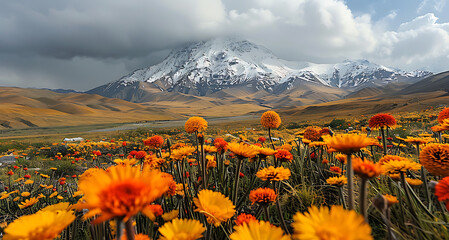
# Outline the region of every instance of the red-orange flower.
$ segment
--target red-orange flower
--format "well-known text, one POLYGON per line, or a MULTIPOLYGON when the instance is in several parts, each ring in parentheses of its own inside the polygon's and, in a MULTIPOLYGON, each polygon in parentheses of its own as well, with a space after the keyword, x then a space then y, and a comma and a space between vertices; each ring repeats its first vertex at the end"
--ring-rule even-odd
POLYGON ((145 146, 149 146, 150 148, 154 148, 158 149, 159 148, 163 145, 164 141, 164 140, 161 136, 157 135, 155 135, 143 141, 145 146))
POLYGON ((293 156, 288 150, 280 149, 276 152, 275 156, 279 161, 286 162, 286 161, 291 162, 293 160, 293 156))
POLYGON ((237 226, 242 225, 245 223, 247 223, 247 224, 251 221, 257 221, 257 220, 254 215, 249 214, 241 213, 237 218, 235 221, 235 223, 237 226))
POLYGON ((396 121, 394 117, 392 115, 388 114, 380 113, 382 114, 377 114, 372 117, 371 118, 369 121, 369 127, 372 128, 373 128, 392 127, 396 125, 396 121))
POLYGON ((449 177, 443 177, 445 178, 441 179, 435 187, 435 194, 438 198, 439 201, 445 201, 446 203, 446 208, 448 208, 449 210, 449 177))
POLYGON ((367 160, 363 160, 359 158, 354 158, 353 167, 354 173, 361 177, 361 178, 368 179, 379 176, 383 172, 380 164, 375 164, 374 162, 367 160))
POLYGON ((341 168, 337 166, 331 166, 329 170, 334 173, 341 174, 342 172, 341 168))
POLYGON ((446 108, 445 108, 441 111, 440 112, 438 116, 438 121, 441 125, 443 122, 443 120, 449 118, 449 107, 448 107, 446 108))
POLYGON ((214 141, 214 145, 216 148, 218 153, 222 153, 221 154, 225 152, 226 150, 227 152, 228 147, 228 143, 222 138, 216 138, 214 141))

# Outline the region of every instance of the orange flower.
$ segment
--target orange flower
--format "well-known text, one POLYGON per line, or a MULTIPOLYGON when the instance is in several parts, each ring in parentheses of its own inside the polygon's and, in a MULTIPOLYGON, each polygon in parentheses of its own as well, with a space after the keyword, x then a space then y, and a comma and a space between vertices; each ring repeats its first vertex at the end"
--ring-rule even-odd
POLYGON ((257 220, 254 215, 249 214, 241 213, 237 218, 235 221, 235 223, 237 226, 242 225, 245 223, 247 224, 251 221, 257 221, 257 220))
POLYGON ((382 169, 380 164, 375 164, 374 162, 367 160, 363 160, 359 158, 354 158, 353 167, 354 173, 361 177, 362 178, 367 179, 379 176, 381 173, 382 175, 382 169))
POLYGON ((108 168, 107 171, 100 171, 93 175, 85 179, 79 183, 79 191, 83 192, 84 196, 76 206, 76 209, 89 209, 88 213, 83 217, 87 218, 99 215, 93 222, 98 223, 114 218, 123 218, 123 221, 127 221, 131 217, 141 212, 148 216, 154 216, 148 207, 151 203, 162 196, 168 190, 169 186, 170 178, 164 177, 160 171, 144 169, 141 171, 139 166, 135 167, 127 165, 116 165, 108 168))
POLYGON ((339 152, 341 152, 347 154, 351 154, 355 152, 357 152, 362 148, 366 147, 372 143, 372 139, 368 138, 367 137, 363 135, 351 134, 338 134, 331 137, 329 136, 323 136, 324 140, 328 146, 328 148, 332 148, 339 152))
POLYGON ((382 114, 377 114, 372 117, 371 118, 369 121, 369 127, 375 129, 375 128, 392 127, 396 125, 396 121, 394 117, 392 115, 388 114, 380 113, 382 114))
POLYGON ((379 160, 379 164, 383 165, 385 163, 392 161, 404 161, 408 160, 406 158, 394 155, 386 155, 384 156, 379 160))
POLYGON ((157 216, 162 216, 163 212, 162 206, 158 204, 152 204, 148 206, 148 211, 151 211, 153 214, 153 216, 148 217, 153 221, 155 221, 157 216))
POLYGON ((338 154, 335 156, 335 160, 336 158, 340 163, 345 164, 347 163, 347 155, 343 154, 338 154))
POLYGON ((399 202, 397 198, 394 196, 386 194, 387 195, 383 195, 387 201, 389 207, 390 207, 395 204, 399 202))
POLYGON ((304 131, 304 138, 313 141, 318 141, 321 137, 322 133, 322 129, 320 127, 312 126, 308 126, 304 131))
POLYGON ((164 139, 160 136, 159 135, 155 135, 143 141, 145 146, 149 146, 150 148, 154 148, 156 149, 160 148, 163 144, 164 143, 164 139))
POLYGON ((208 124, 206 120, 201 117, 192 117, 188 119, 185 124, 185 131, 188 133, 201 132, 206 130, 208 126, 208 124))
POLYGON ((440 112, 438 116, 438 121, 441 125, 443 122, 443 120, 449 118, 449 107, 448 107, 446 108, 445 108, 441 111, 440 112))
POLYGON ((259 189, 252 190, 249 195, 249 198, 252 203, 252 204, 257 203, 265 206, 275 201, 277 196, 274 190, 270 188, 257 188, 259 189))
POLYGON ((288 150, 280 149, 276 152, 275 156, 279 161, 284 162, 292 162, 293 158, 293 156, 288 150))
POLYGON ((288 168, 280 167, 274 168, 276 167, 270 166, 266 168, 259 170, 256 174, 257 177, 264 181, 280 181, 287 180, 291 176, 291 172, 288 168))
POLYGON ((449 176, 449 144, 440 144, 432 143, 434 144, 429 144, 425 147, 424 147, 420 153, 419 159, 421 164, 432 174, 438 176, 449 176))
POLYGON ((268 128, 277 128, 279 127, 281 123, 281 119, 279 115, 274 111, 268 111, 264 113, 263 113, 261 117, 261 123, 263 127, 268 128))

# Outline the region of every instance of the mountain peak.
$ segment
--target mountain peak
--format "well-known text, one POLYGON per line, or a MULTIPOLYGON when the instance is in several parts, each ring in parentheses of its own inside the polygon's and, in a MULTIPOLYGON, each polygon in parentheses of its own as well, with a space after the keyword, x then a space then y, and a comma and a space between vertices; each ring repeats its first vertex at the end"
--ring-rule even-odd
POLYGON ((206 95, 224 89, 241 85, 254 90, 264 90, 270 93, 279 93, 280 89, 286 90, 299 86, 303 83, 317 84, 323 86, 351 89, 355 89, 367 86, 378 86, 393 82, 418 80, 432 73, 419 71, 413 72, 407 72, 382 66, 363 59, 352 60, 348 59, 336 64, 317 64, 306 62, 293 62, 280 59, 266 48, 239 37, 221 37, 188 44, 175 49, 160 63, 134 72, 113 83, 104 86, 102 92, 114 88, 130 87, 139 88, 139 82, 143 82, 160 91, 172 91, 197 95, 206 95))

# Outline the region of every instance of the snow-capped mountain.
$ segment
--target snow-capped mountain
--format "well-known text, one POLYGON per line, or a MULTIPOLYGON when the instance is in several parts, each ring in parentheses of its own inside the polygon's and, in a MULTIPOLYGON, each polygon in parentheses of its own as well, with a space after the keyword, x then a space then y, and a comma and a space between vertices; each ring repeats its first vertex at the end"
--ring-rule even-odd
POLYGON ((367 86, 377 86, 386 84, 390 82, 409 81, 416 81, 432 74, 424 71, 405 72, 400 70, 386 67, 372 63, 366 60, 347 60, 341 63, 333 64, 317 64, 306 62, 295 62, 279 59, 269 50, 262 46, 237 38, 218 38, 211 40, 194 43, 180 48, 174 49, 162 63, 138 70, 114 82, 92 89, 87 93, 95 93, 106 96, 123 98, 129 100, 135 98, 128 96, 140 88, 153 88, 159 91, 178 92, 203 96, 230 87, 242 86, 277 94, 294 87, 300 87, 301 83, 348 89, 357 89, 367 86))

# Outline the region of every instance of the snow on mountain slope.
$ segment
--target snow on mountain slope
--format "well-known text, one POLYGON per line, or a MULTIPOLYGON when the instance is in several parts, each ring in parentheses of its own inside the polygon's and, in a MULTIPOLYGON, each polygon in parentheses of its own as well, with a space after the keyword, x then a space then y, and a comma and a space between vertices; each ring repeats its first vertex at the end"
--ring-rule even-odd
POLYGON ((164 61, 156 65, 136 71, 114 82, 89 91, 101 94, 109 89, 114 88, 115 92, 124 87, 136 87, 136 82, 143 82, 150 83, 161 91, 175 91, 189 94, 206 95, 231 86, 242 85, 258 90, 263 89, 271 93, 280 93, 275 90, 301 86, 296 83, 305 82, 327 86, 348 89, 360 88, 364 86, 377 86, 386 84, 390 82, 409 81, 415 81, 430 75, 430 72, 421 71, 407 72, 378 65, 365 60, 347 60, 341 63, 333 64, 317 64, 306 62, 298 62, 286 61, 278 58, 269 50, 264 47, 239 38, 218 38, 210 40, 194 43, 173 50, 164 61))

